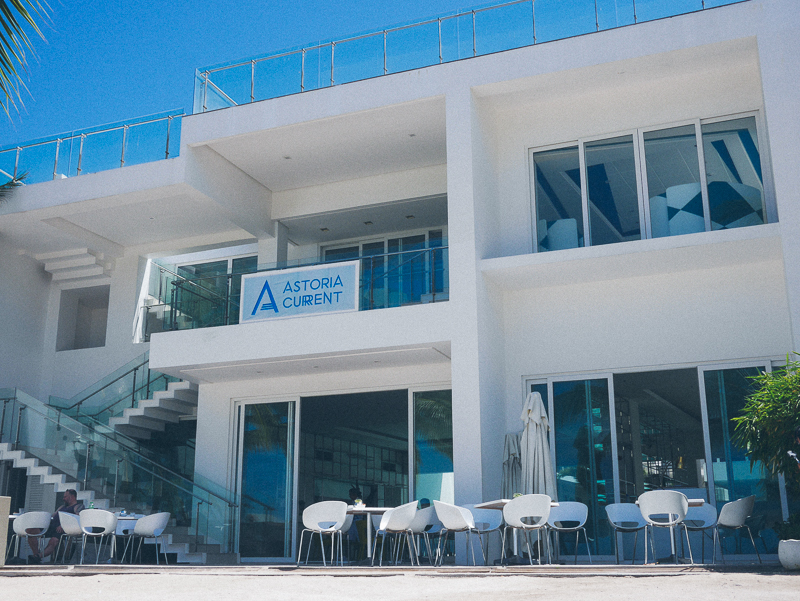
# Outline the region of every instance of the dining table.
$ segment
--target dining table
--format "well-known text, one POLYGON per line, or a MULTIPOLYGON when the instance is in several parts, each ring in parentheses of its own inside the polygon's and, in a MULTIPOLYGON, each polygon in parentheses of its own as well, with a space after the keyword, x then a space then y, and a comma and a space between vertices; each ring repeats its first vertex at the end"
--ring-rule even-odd
POLYGON ((367 535, 367 539, 366 554, 367 560, 371 560, 372 556, 372 515, 381 515, 394 508, 390 507, 370 507, 363 505, 349 505, 347 509, 347 515, 365 515, 367 523, 366 531, 367 535))

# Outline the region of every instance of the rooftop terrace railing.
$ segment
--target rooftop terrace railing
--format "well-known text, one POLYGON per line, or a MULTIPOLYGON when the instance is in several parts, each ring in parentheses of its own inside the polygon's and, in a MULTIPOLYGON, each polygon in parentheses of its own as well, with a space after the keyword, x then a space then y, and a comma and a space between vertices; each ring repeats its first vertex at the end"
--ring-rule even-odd
POLYGON ((22 144, 0 147, 0 182, 27 173, 24 183, 29 184, 71 177, 178 156, 180 144, 180 129, 183 110, 177 110, 56 135, 22 144))
POLYGON ((198 69, 196 73, 193 112, 199 113, 434 65, 493 53, 742 2, 747 0, 514 0, 361 34, 339 40, 323 42, 239 61, 198 69))

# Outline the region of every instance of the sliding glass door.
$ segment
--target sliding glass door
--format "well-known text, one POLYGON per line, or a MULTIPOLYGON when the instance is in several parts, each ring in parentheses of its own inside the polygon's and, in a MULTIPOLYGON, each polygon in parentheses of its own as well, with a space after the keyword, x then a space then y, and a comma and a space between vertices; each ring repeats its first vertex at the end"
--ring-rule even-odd
POLYGON ((242 558, 289 560, 294 557, 293 524, 293 514, 295 411, 295 402, 274 402, 239 405, 240 474, 239 551, 242 558))

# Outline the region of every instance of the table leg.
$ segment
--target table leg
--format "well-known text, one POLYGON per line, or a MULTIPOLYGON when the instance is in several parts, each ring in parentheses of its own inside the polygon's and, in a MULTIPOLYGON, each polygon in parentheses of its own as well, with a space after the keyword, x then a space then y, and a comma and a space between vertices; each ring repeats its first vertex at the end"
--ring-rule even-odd
POLYGON ((366 557, 371 560, 372 556, 372 523, 371 514, 367 512, 366 516, 367 526, 366 525, 367 538, 367 542, 366 557))

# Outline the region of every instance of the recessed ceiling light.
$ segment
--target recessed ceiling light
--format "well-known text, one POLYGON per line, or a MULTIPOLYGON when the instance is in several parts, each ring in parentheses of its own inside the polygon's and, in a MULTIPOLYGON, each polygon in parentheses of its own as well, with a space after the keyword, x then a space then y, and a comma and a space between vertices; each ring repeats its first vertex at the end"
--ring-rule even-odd
POLYGON ((324 227, 319 229, 321 230, 320 231, 324 232, 328 232, 329 230, 328 228, 324 227))
POLYGON ((413 219, 416 217, 413 215, 408 215, 407 214, 406 219, 413 219))
POLYGON ((283 158, 287 160, 290 160, 292 157, 288 155, 284 155, 283 158))
POLYGON ((411 133, 410 132, 409 137, 415 137, 416 135, 415 133, 411 133))
POLYGON ((373 225, 373 222, 371 221, 365 221, 364 224, 368 226, 373 225))

